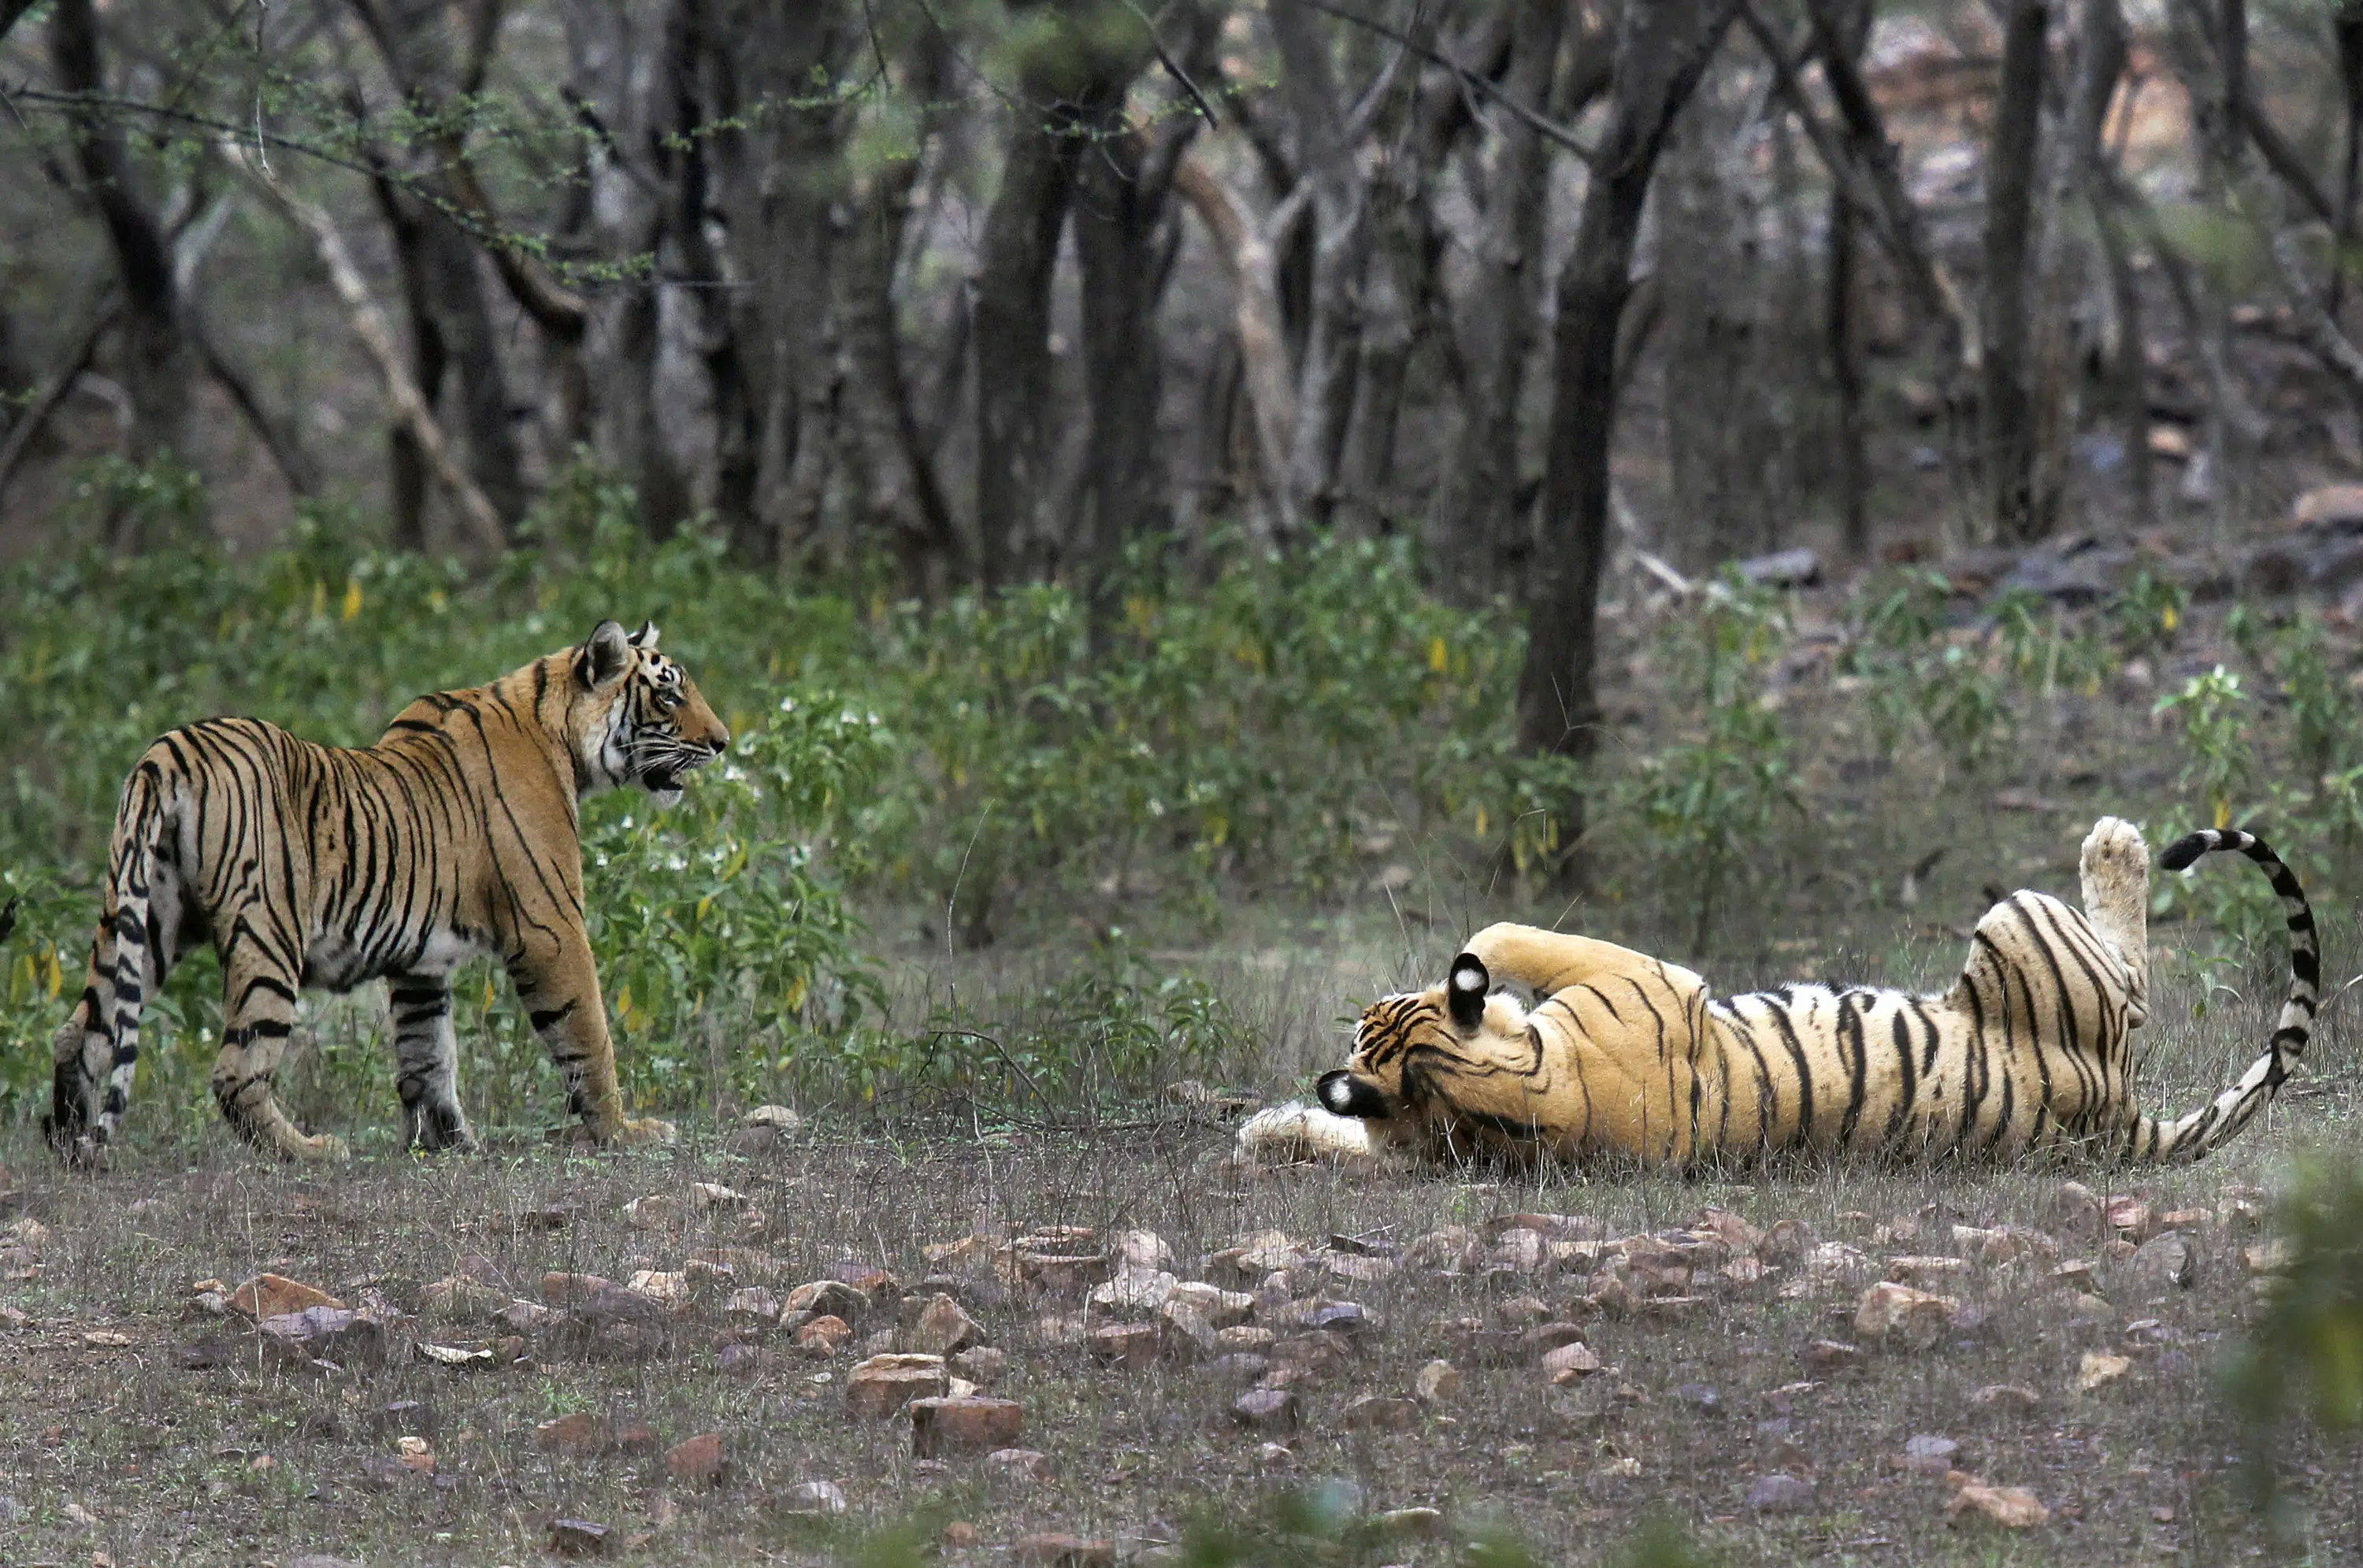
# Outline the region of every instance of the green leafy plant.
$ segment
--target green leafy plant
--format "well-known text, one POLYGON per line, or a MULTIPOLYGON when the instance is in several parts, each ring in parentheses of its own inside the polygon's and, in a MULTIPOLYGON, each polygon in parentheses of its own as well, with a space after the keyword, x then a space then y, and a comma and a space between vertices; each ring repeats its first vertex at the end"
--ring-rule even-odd
POLYGON ((2138 571, 2127 587, 2110 599, 2104 612, 2115 633, 2117 641, 2129 653, 2141 653, 2170 645, 2177 637, 2188 613, 2189 594, 2184 587, 2145 568, 2138 571))
POLYGON ((2185 791, 2197 790, 2208 802, 2213 827, 2229 826, 2236 805, 2248 790, 2256 765, 2247 733, 2247 697, 2239 676, 2219 664, 2205 673, 2190 678, 2180 690, 2159 699, 2153 707, 2154 715, 2173 715, 2180 723, 2186 759, 2179 783, 2185 791))
POLYGON ((2243 1424, 2250 1492, 2259 1502, 2270 1501, 2277 1492, 2279 1462, 2291 1426, 2302 1415, 2326 1434, 2344 1435, 2363 1428, 2363 1169, 2345 1156, 2318 1155, 2304 1162, 2279 1212, 2287 1264, 2242 1346, 2226 1364, 2225 1386, 2243 1424))

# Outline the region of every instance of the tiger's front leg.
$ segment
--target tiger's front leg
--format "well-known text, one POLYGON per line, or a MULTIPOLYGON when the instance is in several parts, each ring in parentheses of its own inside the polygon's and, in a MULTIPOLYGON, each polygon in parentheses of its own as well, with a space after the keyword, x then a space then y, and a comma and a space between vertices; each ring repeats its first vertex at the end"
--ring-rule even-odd
POLYGON ((448 976, 413 973, 389 977, 389 1004, 395 1029, 397 1089, 403 1110, 405 1146, 435 1151, 453 1149, 472 1153, 480 1146, 460 1106, 457 1089, 456 1046, 448 976))
POLYGON ((591 1138, 598 1143, 671 1143, 678 1137, 672 1123, 657 1119, 628 1119, 624 1114, 613 1048, 587 936, 572 931, 538 955, 530 950, 509 964, 511 979, 534 1027, 565 1081, 571 1109, 591 1138))

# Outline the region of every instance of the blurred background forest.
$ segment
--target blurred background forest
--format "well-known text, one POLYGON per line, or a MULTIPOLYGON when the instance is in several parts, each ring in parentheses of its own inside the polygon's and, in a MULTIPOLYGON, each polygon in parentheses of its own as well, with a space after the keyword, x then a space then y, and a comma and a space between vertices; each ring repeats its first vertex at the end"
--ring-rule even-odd
MULTIPOLYGON (((245 711, 357 745, 416 691, 478 682, 616 617, 653 615, 747 744, 656 830, 624 800, 590 816, 609 999, 645 1072, 838 1074, 868 1090, 948 1072, 1026 1085, 1076 1069, 1056 1026, 983 1036, 976 991, 870 958, 1083 938, 1028 995, 1055 1020, 1101 1020, 1105 1063, 1287 1037, 1315 1060, 1350 979, 1242 1022, 1215 987, 1143 945, 1222 926, 1283 945, 1356 909, 1420 952, 1511 909, 1773 967, 1962 924, 1990 886, 2062 871, 2096 809, 2275 823, 2325 895, 2363 839, 2354 627, 2363 599, 2363 305, 2353 267, 2363 105, 2363 3, 2326 0, 0 0, 0 638, 13 674, 1 868, 29 913, 5 975, 11 1028, 37 1040, 72 979, 114 790, 146 737, 208 712, 245 711)), ((2204 912, 2269 934, 2269 902, 2231 890, 2204 912)), ((202 1036, 208 981, 176 987, 202 1036)))

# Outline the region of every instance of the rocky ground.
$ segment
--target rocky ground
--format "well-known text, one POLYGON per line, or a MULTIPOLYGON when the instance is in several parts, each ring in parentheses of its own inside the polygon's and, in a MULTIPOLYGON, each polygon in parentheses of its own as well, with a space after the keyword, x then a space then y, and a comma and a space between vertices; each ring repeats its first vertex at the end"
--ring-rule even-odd
MULTIPOLYGON (((518 1562, 556 1553, 662 1562, 893 1560, 896 1548, 964 1563, 1179 1562, 1192 1535, 1226 1521, 1259 1562, 1454 1562, 1479 1539, 1514 1535, 1545 1561, 1606 1560, 1661 1513, 1731 1560, 2215 1562, 2269 1544, 2237 1485, 2238 1438, 2217 1395, 2217 1369, 2280 1264, 2264 1183, 2292 1143, 2340 1136, 2346 1090, 2303 1101, 2222 1165, 2108 1185, 2050 1174, 1770 1171, 1752 1184, 1643 1176, 1378 1178, 1236 1167, 1220 1128, 1177 1120, 1086 1136, 1004 1132, 897 1149, 817 1135, 782 1114, 664 1153, 588 1159, 518 1148, 475 1160, 362 1160, 333 1176, 265 1166, 225 1144, 129 1151, 111 1175, 72 1177, 11 1135, 0 1293, 0 1560, 11 1562, 518 1562)), ((2283 1448, 2302 1539, 2337 1560, 2362 1518, 2353 1457, 2304 1439, 2283 1448)))

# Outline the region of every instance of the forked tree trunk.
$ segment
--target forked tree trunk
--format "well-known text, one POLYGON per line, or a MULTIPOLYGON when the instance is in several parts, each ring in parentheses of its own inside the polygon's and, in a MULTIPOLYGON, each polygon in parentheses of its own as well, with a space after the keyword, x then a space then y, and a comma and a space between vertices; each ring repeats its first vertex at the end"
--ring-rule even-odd
POLYGON ((2048 16, 2047 0, 2011 0, 2004 28, 2002 64, 1992 139, 1987 160, 1983 317, 1983 456, 1993 529, 2002 542, 2027 542, 2043 536, 2046 521, 2035 494, 2036 434, 2029 374, 2029 296, 2034 203, 2048 16))

